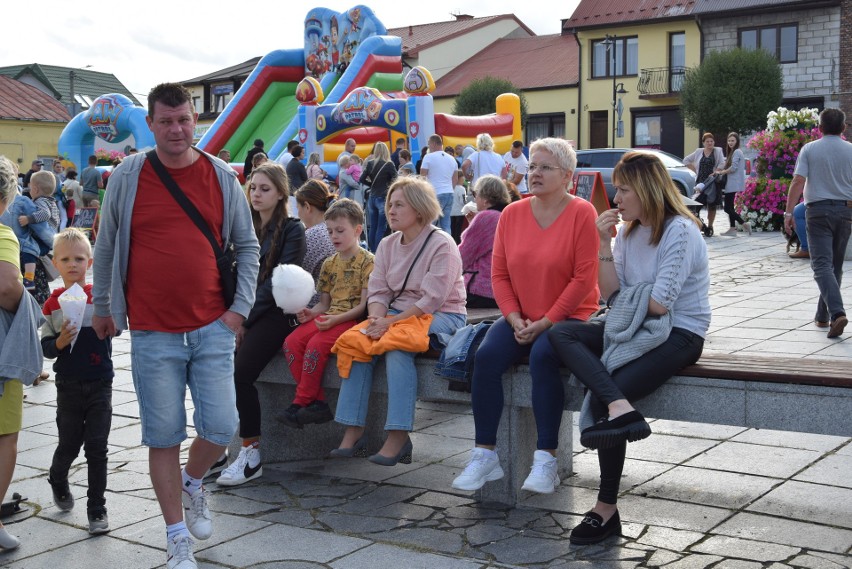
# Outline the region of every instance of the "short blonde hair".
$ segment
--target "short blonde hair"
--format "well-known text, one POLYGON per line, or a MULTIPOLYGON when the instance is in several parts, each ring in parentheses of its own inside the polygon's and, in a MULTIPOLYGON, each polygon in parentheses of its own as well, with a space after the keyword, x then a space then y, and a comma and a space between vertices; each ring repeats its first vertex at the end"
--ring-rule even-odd
POLYGON ((478 150, 489 151, 493 149, 494 143, 492 137, 487 133, 479 133, 476 138, 476 145, 478 150))
POLYGON ((54 252, 59 245, 83 244, 89 259, 92 258, 93 254, 91 243, 86 235, 80 229, 73 227, 69 227, 56 234, 53 241, 54 252))
POLYGON ((566 140, 559 138, 542 138, 533 142, 529 151, 531 157, 534 152, 541 150, 545 150, 553 155, 559 167, 573 172, 576 168, 577 162, 576 154, 572 146, 566 140))
POLYGON ((389 187, 385 202, 386 215, 389 213, 393 194, 397 191, 401 192, 407 202, 416 212, 420 221, 425 225, 434 221, 442 215, 442 209, 437 199, 435 189, 426 178, 419 176, 408 176, 399 178, 389 187))
POLYGON ((52 171, 41 170, 32 174, 30 181, 30 186, 37 188, 42 195, 49 196, 54 193, 56 186, 56 179, 52 171))

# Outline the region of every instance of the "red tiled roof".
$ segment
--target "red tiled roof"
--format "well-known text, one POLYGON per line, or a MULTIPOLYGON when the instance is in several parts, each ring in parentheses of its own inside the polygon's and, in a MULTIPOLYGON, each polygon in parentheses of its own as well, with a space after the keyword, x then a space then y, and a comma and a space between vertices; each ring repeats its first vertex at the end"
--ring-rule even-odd
POLYGON ((579 83, 578 48, 574 35, 551 35, 497 40, 437 81, 436 89, 432 96, 439 97, 455 96, 475 79, 487 76, 508 79, 521 90, 574 85, 579 83))
POLYGON ((693 14, 712 15, 722 11, 773 9, 775 12, 782 8, 793 9, 800 9, 809 8, 816 4, 841 4, 840 0, 818 2, 815 0, 696 0, 693 14))
POLYGON ((697 0, 582 0, 570 18, 563 21, 563 29, 568 30, 578 28, 610 24, 663 19, 690 16, 697 0))
POLYGON ((784 8, 797 9, 806 8, 815 4, 840 4, 839 0, 656 0, 582 0, 571 17, 563 21, 563 30, 571 30, 580 28, 694 16, 699 14, 706 15, 720 15, 724 12, 732 12, 746 10, 761 11, 770 10, 777 11, 784 8))
POLYGON ((534 32, 524 24, 513 14, 505 14, 479 18, 461 19, 450 21, 408 26, 388 29, 388 35, 393 35, 402 38, 402 50, 403 56, 415 57, 422 50, 501 20, 514 20, 518 26, 534 37, 534 32))
POLYGON ((33 120, 56 122, 68 122, 71 118, 67 110, 60 102, 36 88, 6 76, 0 74, 0 119, 33 120))

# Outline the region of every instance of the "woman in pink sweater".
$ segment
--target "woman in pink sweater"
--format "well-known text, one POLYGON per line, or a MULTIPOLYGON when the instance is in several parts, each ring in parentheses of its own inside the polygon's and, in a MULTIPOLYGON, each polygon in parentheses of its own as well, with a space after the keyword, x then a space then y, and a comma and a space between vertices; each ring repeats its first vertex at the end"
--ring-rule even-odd
POLYGON ((534 453, 532 470, 522 489, 551 494, 559 483, 555 454, 564 405, 564 393, 559 369, 562 365, 545 332, 555 323, 568 319, 585 320, 597 309, 600 295, 597 286, 599 240, 595 222, 597 214, 591 203, 567 193, 576 165, 576 153, 564 139, 546 138, 534 142, 530 148, 529 189, 533 197, 510 204, 504 209, 497 226, 492 261, 492 283, 495 297, 503 316, 492 325, 476 354, 472 384, 472 402, 475 424, 475 447, 465 471, 453 481, 453 488, 470 491, 481 488, 486 482, 502 478, 503 471, 495 448, 498 426, 503 409, 503 372, 527 355, 532 379, 532 403, 538 432, 537 449, 534 453))
MULTIPOLYGON (((466 322, 465 296, 460 256, 452 236, 430 225, 442 213, 434 189, 427 180, 413 177, 401 177, 389 187, 384 207, 392 233, 379 243, 368 285, 367 305, 369 325, 362 331, 373 340, 379 340, 394 323, 411 317, 432 314, 429 335, 452 334, 466 322)), ((335 420, 347 427, 339 447, 330 453, 336 457, 350 457, 366 455, 367 441, 364 436, 374 367, 379 356, 385 360, 388 391, 385 429, 389 435, 380 450, 368 458, 371 462, 385 466, 411 463, 413 446, 408 433, 413 430, 417 387, 417 373, 414 362, 415 353, 400 348, 372 358, 369 362, 354 361, 348 378, 342 382, 337 404, 335 420)))
POLYGON ((467 308, 498 308, 491 285, 492 261, 495 234, 502 210, 510 203, 509 193, 503 181, 498 176, 486 175, 479 179, 473 191, 478 212, 462 235, 459 251, 462 259, 465 284, 467 291, 467 308))

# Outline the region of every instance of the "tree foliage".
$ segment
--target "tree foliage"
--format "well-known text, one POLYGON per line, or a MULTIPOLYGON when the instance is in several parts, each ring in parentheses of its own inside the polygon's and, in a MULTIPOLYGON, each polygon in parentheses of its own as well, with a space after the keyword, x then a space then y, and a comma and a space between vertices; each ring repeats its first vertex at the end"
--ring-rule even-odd
POLYGON ((737 48, 729 51, 709 53, 700 66, 687 71, 681 92, 682 105, 681 110, 685 122, 688 126, 704 131, 719 133, 733 131, 744 133, 765 128, 767 113, 781 105, 783 93, 783 83, 781 67, 776 58, 764 50, 746 50, 737 48))
POLYGON ((455 115, 462 116, 475 116, 496 113, 496 99, 499 95, 510 92, 518 95, 520 99, 521 115, 521 122, 522 126, 526 124, 527 112, 527 102, 523 93, 508 80, 490 76, 486 76, 475 80, 462 90, 456 98, 451 112, 455 115))

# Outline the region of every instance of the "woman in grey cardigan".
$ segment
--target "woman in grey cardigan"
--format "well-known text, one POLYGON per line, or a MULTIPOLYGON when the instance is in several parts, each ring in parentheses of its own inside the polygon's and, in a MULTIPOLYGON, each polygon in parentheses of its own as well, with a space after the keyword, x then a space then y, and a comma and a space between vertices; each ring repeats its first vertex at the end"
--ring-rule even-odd
POLYGON ((566 320, 555 324, 549 332, 550 342, 564 364, 590 391, 590 426, 581 430, 581 445, 598 450, 600 484, 597 503, 571 532, 570 541, 575 544, 595 543, 621 532, 617 501, 628 442, 649 437, 651 428, 632 403, 653 392, 681 369, 699 359, 710 322, 709 283, 709 265, 706 245, 694 216, 686 209, 666 169, 655 155, 632 151, 624 155, 614 169, 612 177, 616 190, 615 207, 600 214, 596 223, 600 239, 598 281, 601 295, 614 303, 607 323, 594 319, 588 321, 566 320), (626 321, 623 302, 641 323, 630 338, 618 328, 626 321), (623 223, 612 245, 611 233, 621 217, 623 223))
MULTIPOLYGON (((717 170, 723 167, 724 161, 724 155, 720 147, 715 147, 715 140, 712 133, 707 132, 702 135, 702 147, 698 149, 683 159, 684 164, 696 174, 696 183, 707 183, 707 179, 717 170)), ((696 198, 708 207, 708 224, 710 228, 710 237, 713 233, 712 229, 715 221, 717 207, 721 201, 718 190, 711 192, 712 196, 710 199, 696 198)))
POLYGON ((727 138, 727 156, 724 166, 715 171, 716 175, 727 175, 727 183, 724 189, 724 202, 723 209, 729 215, 730 229, 720 235, 725 236, 737 236, 736 223, 740 223, 743 229, 749 236, 751 232, 751 227, 749 223, 744 221, 734 208, 734 200, 737 193, 744 191, 745 187, 745 158, 740 146, 740 137, 738 133, 732 131, 727 138))

